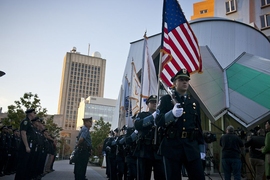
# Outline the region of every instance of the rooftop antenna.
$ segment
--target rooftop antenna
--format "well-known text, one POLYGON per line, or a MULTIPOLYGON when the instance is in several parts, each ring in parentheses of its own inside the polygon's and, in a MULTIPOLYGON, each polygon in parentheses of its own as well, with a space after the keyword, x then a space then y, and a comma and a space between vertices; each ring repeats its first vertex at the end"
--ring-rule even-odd
POLYGON ((88 43, 88 55, 89 57, 90 49, 90 43, 88 43))

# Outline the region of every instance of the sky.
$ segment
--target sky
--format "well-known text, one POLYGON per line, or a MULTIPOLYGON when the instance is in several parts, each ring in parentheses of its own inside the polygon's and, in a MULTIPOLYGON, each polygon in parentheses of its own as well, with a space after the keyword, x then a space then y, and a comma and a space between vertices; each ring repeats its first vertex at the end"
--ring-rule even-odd
MULTIPOLYGON (((121 85, 125 66, 129 51, 130 43, 142 39, 145 31, 147 31, 147 36, 151 36, 161 32, 162 22, 162 14, 163 0, 81 0, 77 1, 65 0, 48 0, 44 1, 28 0, 0 0, 0 71, 4 71, 6 74, 0 78, 0 107, 2 107, 2 112, 7 112, 9 105, 14 105, 14 101, 20 100, 24 93, 31 92, 38 95, 41 101, 41 106, 47 109, 49 114, 57 114, 63 62, 65 54, 70 51, 73 47, 77 47, 77 52, 87 55, 89 44, 90 44, 89 56, 97 51, 101 54, 101 58, 106 59, 105 85, 104 94, 104 98, 117 99, 121 85)), ((178 0, 188 21, 193 13, 193 3, 202 1, 200 0, 178 0)))

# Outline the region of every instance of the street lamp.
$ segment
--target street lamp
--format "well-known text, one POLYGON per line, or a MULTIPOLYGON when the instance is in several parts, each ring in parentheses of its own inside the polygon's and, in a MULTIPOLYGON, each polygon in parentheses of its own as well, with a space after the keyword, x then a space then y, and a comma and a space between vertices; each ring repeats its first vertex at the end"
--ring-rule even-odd
POLYGON ((0 77, 4 76, 5 74, 5 72, 1 71, 0 72, 0 77))

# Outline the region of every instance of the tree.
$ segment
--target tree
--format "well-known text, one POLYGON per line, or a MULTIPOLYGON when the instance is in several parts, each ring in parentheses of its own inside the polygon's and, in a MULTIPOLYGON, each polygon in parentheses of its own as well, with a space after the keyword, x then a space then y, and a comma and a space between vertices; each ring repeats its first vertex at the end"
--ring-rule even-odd
POLYGON ((57 126, 58 125, 54 123, 53 120, 54 116, 51 116, 45 120, 46 122, 45 126, 52 135, 54 137, 58 139, 59 139, 60 135, 60 131, 64 130, 62 128, 57 126))
POLYGON ((7 117, 2 120, 3 125, 12 125, 13 128, 19 128, 20 126, 20 122, 26 117, 25 112, 25 110, 32 108, 36 109, 37 115, 38 117, 43 118, 46 123, 45 126, 51 134, 55 137, 59 137, 59 132, 63 129, 57 126, 53 121, 53 116, 50 117, 46 119, 47 115, 47 110, 46 108, 42 108, 41 104, 41 100, 39 98, 37 94, 34 94, 30 92, 29 93, 25 93, 20 99, 21 100, 14 101, 15 105, 12 105, 8 106, 8 108, 7 117))
POLYGON ((102 159, 102 148, 104 140, 106 139, 110 130, 111 126, 111 124, 107 122, 105 123, 102 117, 101 116, 100 120, 96 121, 94 127, 93 126, 93 131, 91 132, 92 144, 92 155, 96 155, 97 156, 101 159, 102 159))

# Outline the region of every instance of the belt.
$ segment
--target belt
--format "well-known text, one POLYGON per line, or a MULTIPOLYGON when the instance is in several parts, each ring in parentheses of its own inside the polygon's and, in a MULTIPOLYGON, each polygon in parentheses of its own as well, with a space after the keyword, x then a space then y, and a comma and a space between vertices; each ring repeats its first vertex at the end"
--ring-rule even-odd
POLYGON ((193 132, 192 130, 192 132, 182 131, 183 132, 178 132, 177 135, 177 137, 184 138, 190 138, 192 136, 193 132))
POLYGON ((78 147, 79 150, 83 150, 90 151, 91 149, 91 147, 89 146, 87 147, 78 147))

